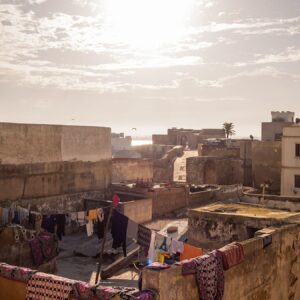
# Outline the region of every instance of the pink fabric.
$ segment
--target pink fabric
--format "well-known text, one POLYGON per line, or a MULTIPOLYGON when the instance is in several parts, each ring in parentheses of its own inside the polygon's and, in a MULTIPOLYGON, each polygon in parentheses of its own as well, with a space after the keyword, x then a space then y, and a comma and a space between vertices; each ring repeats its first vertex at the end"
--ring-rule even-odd
POLYGON ((113 204, 115 207, 118 206, 118 205, 120 201, 120 197, 119 199, 118 195, 114 194, 112 199, 113 203, 113 204))

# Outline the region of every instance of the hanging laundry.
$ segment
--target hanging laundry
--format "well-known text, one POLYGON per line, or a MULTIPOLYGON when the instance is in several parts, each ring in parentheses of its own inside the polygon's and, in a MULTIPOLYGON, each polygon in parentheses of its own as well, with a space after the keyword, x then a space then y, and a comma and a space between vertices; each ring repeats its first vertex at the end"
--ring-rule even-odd
POLYGON ((93 235, 93 222, 94 221, 90 220, 86 223, 86 228, 88 238, 89 237, 93 235))
POLYGON ((32 257, 34 264, 37 266, 41 265, 43 262, 43 255, 41 246, 40 242, 38 238, 32 239, 34 240, 29 241, 29 245, 31 249, 32 257))
POLYGON ((75 281, 65 278, 49 274, 39 272, 32 275, 32 276, 28 282, 26 290, 26 300, 38 300, 42 299, 53 300, 66 300, 70 299, 70 295, 75 281))
POLYGON ((87 220, 97 220, 97 210, 95 209, 91 209, 93 210, 89 210, 87 213, 87 220))
POLYGON ((112 249, 116 249, 122 246, 124 256, 126 257, 127 256, 126 243, 127 233, 128 217, 127 217, 116 210, 114 210, 112 218, 112 225, 111 232, 113 240, 112 249))
POLYGON ((83 211, 79 211, 81 212, 77 212, 77 219, 80 226, 82 226, 86 224, 85 212, 83 211))
POLYGON ((102 222, 104 221, 104 210, 102 208, 98 208, 97 210, 96 208, 97 216, 97 221, 102 222))
POLYGON ((29 216, 29 212, 28 209, 24 208, 20 206, 17 207, 19 214, 19 218, 20 224, 22 224, 26 221, 27 221, 29 216))
POLYGON ((35 225, 34 229, 39 232, 41 230, 42 220, 42 215, 40 213, 36 213, 35 216, 35 225))
POLYGON ((155 235, 156 235, 154 231, 151 231, 151 236, 149 249, 148 254, 148 260, 153 263, 154 262, 156 257, 155 252, 155 235))
MULTIPOLYGON (((104 233, 107 221, 108 221, 109 212, 110 208, 108 207, 104 208, 103 207, 104 219, 103 221, 99 221, 98 219, 97 224, 97 235, 99 239, 102 239, 104 237, 104 233)), ((110 227, 109 225, 108 229, 110 227)))
POLYGON ((9 223, 9 209, 7 208, 2 208, 2 225, 5 225, 9 223))
POLYGON ((57 227, 57 231, 56 233, 60 241, 63 238, 61 237, 65 235, 65 232, 66 218, 65 214, 58 214, 55 216, 56 220, 57 227))
POLYGON ((245 257, 244 254, 244 250, 242 245, 236 242, 229 244, 217 250, 220 254, 222 258, 222 261, 224 270, 227 270, 236 265, 237 265, 243 261, 245 257))
POLYGON ((42 251, 43 256, 47 261, 50 260, 56 256, 57 256, 58 252, 58 244, 54 234, 51 234, 47 232, 41 232, 38 236, 38 237, 42 251))
POLYGON ((19 212, 16 210, 15 209, 12 221, 12 223, 16 224, 20 224, 19 216, 19 212))
POLYGON ((195 258, 200 256, 203 255, 203 250, 200 248, 195 247, 186 243, 184 243, 184 249, 182 253, 180 255, 180 261, 184 261, 183 260, 195 258))
POLYGON ((70 213, 71 221, 76 222, 77 222, 77 213, 76 212, 72 212, 70 213))
POLYGON ((41 227, 50 233, 54 233, 55 231, 56 220, 55 215, 43 215, 42 222, 42 223, 41 227))
POLYGON ((182 268, 182 275, 196 274, 196 278, 198 286, 199 292, 199 299, 204 300, 222 300, 224 292, 224 275, 222 263, 222 257, 219 252, 213 250, 212 252, 183 263, 182 268))
POLYGON ((170 254, 183 253, 184 251, 184 243, 180 241, 173 239, 172 238, 170 246, 169 251, 170 254))
POLYGON ((135 240, 136 241, 137 241, 138 231, 138 224, 135 222, 129 219, 128 218, 127 233, 127 237, 129 237, 135 240))
POLYGON ((27 283, 33 274, 37 272, 36 270, 29 269, 29 268, 14 266, 4 263, 0 263, 0 276, 5 278, 27 283))
POLYGON ((115 207, 117 207, 120 201, 120 199, 118 195, 116 194, 114 194, 112 198, 114 208, 115 207))
POLYGON ((147 255, 149 250, 151 238, 151 230, 148 228, 144 226, 139 224, 138 227, 138 237, 137 242, 143 249, 145 253, 145 255, 147 255))

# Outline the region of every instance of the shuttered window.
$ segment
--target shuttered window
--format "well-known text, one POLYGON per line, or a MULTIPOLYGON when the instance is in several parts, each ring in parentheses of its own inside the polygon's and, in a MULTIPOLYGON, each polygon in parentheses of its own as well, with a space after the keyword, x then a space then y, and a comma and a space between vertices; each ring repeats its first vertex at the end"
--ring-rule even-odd
POLYGON ((300 157, 300 144, 296 144, 295 147, 295 153, 296 157, 300 157))
POLYGON ((300 175, 295 175, 295 188, 300 188, 300 175))

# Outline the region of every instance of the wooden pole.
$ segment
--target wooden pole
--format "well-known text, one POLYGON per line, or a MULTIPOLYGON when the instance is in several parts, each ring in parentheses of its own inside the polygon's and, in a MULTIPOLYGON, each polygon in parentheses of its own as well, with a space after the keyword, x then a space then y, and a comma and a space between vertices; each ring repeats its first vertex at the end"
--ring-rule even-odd
POLYGON ((108 217, 106 225, 105 223, 105 228, 102 243, 101 250, 99 256, 99 260, 98 264, 96 277, 95 282, 96 285, 98 282, 99 276, 101 269, 102 262, 103 260, 103 256, 105 245, 108 228, 112 215, 114 205, 112 201, 108 217))

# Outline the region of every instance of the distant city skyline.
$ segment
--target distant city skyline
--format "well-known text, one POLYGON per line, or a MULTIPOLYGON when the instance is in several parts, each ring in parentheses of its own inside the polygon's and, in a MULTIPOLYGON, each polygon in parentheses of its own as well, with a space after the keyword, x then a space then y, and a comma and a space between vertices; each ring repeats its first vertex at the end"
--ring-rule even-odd
POLYGON ((296 0, 237 1, 233 0, 93 0, 86 1, 76 0, 0 0, 0 92, 0 122, 38 123, 104 126, 111 127, 113 132, 124 132, 128 135, 139 136, 149 136, 153 133, 165 133, 168 128, 221 128, 223 122, 234 122, 237 137, 260 136, 261 122, 271 121, 271 111, 294 111, 296 117, 300 117, 300 2, 296 0), (132 132, 134 126, 137 130, 132 132))

